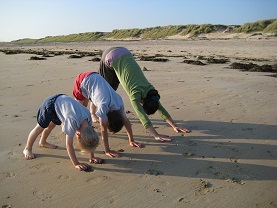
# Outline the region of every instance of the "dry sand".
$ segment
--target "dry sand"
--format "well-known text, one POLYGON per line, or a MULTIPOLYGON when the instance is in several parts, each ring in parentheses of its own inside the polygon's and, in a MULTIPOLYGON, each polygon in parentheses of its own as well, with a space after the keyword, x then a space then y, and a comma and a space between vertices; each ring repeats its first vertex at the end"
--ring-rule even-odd
MULTIPOLYGON (((71 50, 88 51, 103 50, 111 46, 124 46, 130 49, 133 53, 149 55, 158 54, 169 55, 168 62, 137 61, 141 67, 146 67, 149 71, 144 72, 149 81, 159 90, 162 103, 179 125, 190 128, 192 132, 186 135, 176 132, 157 115, 150 116, 158 132, 170 135, 175 139, 169 143, 156 142, 146 131, 138 120, 123 89, 119 88, 118 92, 122 95, 128 116, 132 123, 135 140, 142 142, 145 147, 141 149, 129 147, 125 129, 109 138, 110 145, 113 150, 124 150, 121 158, 108 158, 103 153, 103 145, 99 146, 95 155, 105 159, 107 163, 100 165, 92 165, 93 172, 80 172, 72 166, 65 148, 65 140, 59 126, 55 129, 48 140, 59 146, 58 149, 39 148, 37 139, 33 151, 38 158, 30 161, 25 160, 22 153, 29 133, 36 123, 36 112, 45 98, 56 93, 64 93, 71 95, 74 77, 79 73, 90 70, 97 71, 99 62, 88 61, 92 57, 84 57, 80 59, 68 59, 68 55, 57 56, 40 61, 28 60, 33 54, 6 55, 0 52, 0 114, 1 118, 0 163, 0 206, 5 207, 121 207, 125 208, 136 207, 220 207, 277 207, 277 113, 276 109, 277 99, 277 78, 266 76, 272 73, 250 72, 243 72, 227 67, 233 62, 246 62, 250 59, 261 60, 251 62, 259 64, 277 64, 277 39, 233 39, 231 40, 209 40, 187 41, 177 40, 125 41, 49 44, 30 46, 22 46, 21 49, 71 50), (204 66, 190 65, 182 62, 185 56, 191 59, 201 56, 227 57, 231 62, 223 64, 208 64, 204 66)), ((88 162, 88 156, 77 153, 78 159, 82 162, 88 162)), ((19 46, 8 45, 1 48, 14 48, 19 46)), ((94 124, 98 132, 99 128, 98 124, 94 124)))

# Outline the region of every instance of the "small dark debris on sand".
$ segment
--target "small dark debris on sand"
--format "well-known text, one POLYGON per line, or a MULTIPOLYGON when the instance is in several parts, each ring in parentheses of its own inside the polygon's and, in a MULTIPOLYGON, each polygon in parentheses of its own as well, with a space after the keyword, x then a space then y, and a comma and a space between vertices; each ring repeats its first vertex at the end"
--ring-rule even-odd
POLYGON ((158 176, 159 175, 163 175, 163 172, 151 169, 150 169, 145 172, 146 174, 158 176))
POLYGON ((169 61, 169 59, 163 58, 154 58, 153 61, 156 62, 165 62, 169 61))
POLYGON ((29 61, 30 60, 45 60, 47 59, 43 57, 34 56, 30 57, 29 61))
POLYGON ((228 59, 222 59, 208 58, 207 61, 209 63, 219 64, 223 64, 229 61, 228 59))
POLYGON ((195 65, 207 65, 202 62, 197 60, 196 60, 184 60, 183 63, 185 63, 195 65))
POLYGON ((169 59, 163 58, 157 58, 157 56, 141 56, 140 59, 140 61, 146 61, 161 62, 165 62, 169 61, 169 59))
POLYGON ((201 179, 200 178, 199 187, 200 189, 204 189, 209 188, 213 185, 209 182, 205 181, 201 179))
POLYGON ((212 57, 198 56, 197 59, 200 60, 205 60, 208 62, 206 63, 215 64, 223 64, 230 61, 228 60, 230 59, 224 58, 216 58, 212 57))
POLYGON ((194 156, 194 154, 190 152, 186 152, 182 154, 185 156, 188 157, 194 156))
POLYGON ((235 183, 242 185, 246 184, 239 179, 234 177, 234 178, 229 179, 226 181, 230 182, 235 183))
POLYGON ((68 57, 70 58, 83 58, 85 56, 82 54, 73 54, 68 57))
POLYGON ((143 66, 142 71, 150 71, 145 67, 144 68, 143 66))
POLYGON ((54 57, 54 55, 48 54, 44 54, 43 57, 50 57, 48 58, 53 57, 54 57))
POLYGON ((277 73, 269 75, 268 76, 277 78, 277 73))
POLYGON ((99 62, 101 59, 97 57, 96 57, 93 58, 88 61, 99 62))

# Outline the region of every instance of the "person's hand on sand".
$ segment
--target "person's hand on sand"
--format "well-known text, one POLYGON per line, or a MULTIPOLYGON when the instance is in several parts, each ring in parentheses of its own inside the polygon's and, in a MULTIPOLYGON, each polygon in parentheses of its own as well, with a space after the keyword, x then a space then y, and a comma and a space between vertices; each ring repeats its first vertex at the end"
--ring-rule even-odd
POLYGON ((172 140, 172 138, 171 138, 167 135, 158 134, 158 136, 155 136, 155 139, 160 141, 171 142, 172 140))
POLYGON ((173 127, 174 131, 176 132, 189 133, 192 131, 186 128, 183 128, 179 127, 175 126, 177 127, 173 127))
POLYGON ((90 163, 101 164, 102 163, 102 159, 97 157, 92 157, 94 158, 90 158, 89 161, 90 163))
POLYGON ((25 149, 24 148, 23 153, 24 155, 27 160, 30 160, 36 158, 34 154, 33 155, 32 151, 25 149))
POLYGON ((114 158, 115 157, 120 157, 120 155, 118 154, 119 153, 113 150, 108 150, 110 151, 106 151, 105 154, 110 157, 114 158))
POLYGON ((89 169, 90 166, 88 164, 82 163, 78 163, 80 164, 75 165, 75 168, 79 169, 81 171, 87 171, 85 170, 89 169))
POLYGON ((135 147, 142 148, 142 144, 137 142, 131 141, 130 144, 130 146, 135 147))
POLYGON ((142 144, 137 142, 132 141, 128 143, 131 145, 129 146, 136 147, 142 148, 142 144))

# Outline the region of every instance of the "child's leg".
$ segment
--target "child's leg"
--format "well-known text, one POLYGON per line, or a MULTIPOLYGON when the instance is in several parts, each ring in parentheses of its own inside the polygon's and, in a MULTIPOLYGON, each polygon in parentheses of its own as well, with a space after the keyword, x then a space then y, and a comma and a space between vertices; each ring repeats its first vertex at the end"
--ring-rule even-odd
POLYGON ((92 121, 95 123, 99 123, 99 119, 97 115, 95 114, 96 112, 96 105, 95 107, 94 103, 91 102, 90 106, 90 110, 92 117, 92 121))
POLYGON ((27 144, 23 152, 23 155, 24 153, 26 159, 34 159, 35 157, 33 153, 32 152, 32 148, 34 143, 36 139, 39 135, 40 134, 43 132, 44 128, 42 128, 38 123, 35 128, 31 131, 28 137, 27 144))
POLYGON ((49 126, 43 130, 39 144, 40 147, 50 148, 53 149, 57 148, 57 146, 53 144, 51 144, 47 142, 46 141, 48 137, 51 132, 55 127, 56 125, 52 122, 50 122, 49 126))

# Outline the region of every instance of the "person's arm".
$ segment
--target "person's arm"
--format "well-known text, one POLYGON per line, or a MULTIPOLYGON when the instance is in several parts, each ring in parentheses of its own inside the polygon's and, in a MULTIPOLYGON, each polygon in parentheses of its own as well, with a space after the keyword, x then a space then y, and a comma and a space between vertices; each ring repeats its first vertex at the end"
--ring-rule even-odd
POLYGON ((166 121, 170 126, 171 124, 171 126, 174 130, 176 132, 190 133, 192 131, 186 128, 182 128, 176 125, 172 118, 170 117, 171 118, 167 118, 166 121))
POLYGON ((123 112, 122 114, 124 122, 124 125, 126 129, 129 140, 129 142, 130 146, 134 147, 138 147, 141 148, 142 146, 142 144, 134 141, 133 135, 132 128, 131 124, 125 113, 123 112))
POLYGON ((188 133, 190 132, 190 130, 185 128, 182 128, 176 125, 176 124, 173 120, 170 115, 162 105, 161 103, 160 103, 158 111, 161 117, 162 118, 173 128, 175 132, 179 132, 188 133))
POLYGON ((68 136, 67 134, 66 136, 66 145, 67 151, 71 161, 75 168, 79 169, 80 170, 87 170, 89 168, 87 164, 83 163, 79 163, 78 159, 77 159, 73 145, 73 138, 68 136))
POLYGON ((112 150, 110 150, 108 139, 108 132, 106 124, 106 122, 104 122, 101 118, 100 116, 99 118, 100 126, 101 130, 101 134, 104 147, 105 154, 108 156, 113 157, 119 157, 119 155, 116 151, 112 150))
POLYGON ((131 100, 131 103, 138 117, 143 125, 147 130, 156 140, 163 141, 171 141, 172 139, 167 135, 163 135, 158 133, 153 126, 150 120, 144 111, 144 110, 139 101, 137 100, 131 100))
POLYGON ((92 121, 95 123, 99 123, 99 119, 97 115, 96 114, 97 107, 96 106, 92 101, 90 104, 90 112, 92 117, 92 121))
POLYGON ((168 142, 172 141, 172 137, 171 139, 168 135, 159 134, 152 125, 148 127, 147 130, 151 135, 153 135, 156 140, 163 141, 168 141, 168 142))

